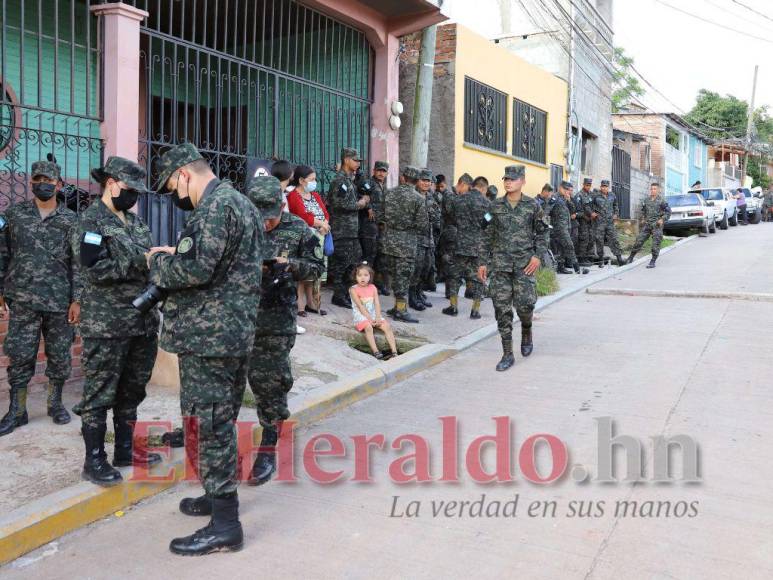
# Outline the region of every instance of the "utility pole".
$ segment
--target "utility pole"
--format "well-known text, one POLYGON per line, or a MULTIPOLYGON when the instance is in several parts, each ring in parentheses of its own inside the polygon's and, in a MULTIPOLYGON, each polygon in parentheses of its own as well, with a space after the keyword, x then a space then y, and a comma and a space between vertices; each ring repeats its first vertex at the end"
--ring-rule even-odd
POLYGON ((741 185, 744 187, 750 148, 751 146, 752 131, 754 126, 753 115, 754 117, 756 91, 759 65, 755 65, 752 94, 751 101, 748 113, 747 127, 745 143, 745 151, 742 174, 741 177, 742 181, 741 185))
POLYGON ((411 165, 421 168, 426 167, 428 158, 428 148, 430 127, 436 46, 437 26, 433 25, 423 30, 418 66, 413 119, 411 150, 411 165))

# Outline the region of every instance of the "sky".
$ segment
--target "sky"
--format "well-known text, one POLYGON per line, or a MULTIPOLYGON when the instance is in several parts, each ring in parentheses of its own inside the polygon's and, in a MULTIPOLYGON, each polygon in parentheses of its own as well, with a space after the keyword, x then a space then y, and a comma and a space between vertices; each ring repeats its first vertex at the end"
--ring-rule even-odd
MULTIPOLYGON (((754 64, 760 64, 755 106, 768 105, 773 115, 773 0, 737 0, 771 18, 768 20, 731 0, 614 0, 614 44, 624 48, 641 74, 669 100, 664 99, 647 86, 648 94, 641 99, 647 106, 660 112, 686 113, 692 108, 699 90, 705 88, 724 95, 731 94, 748 102, 751 98, 754 64), (718 26, 698 20, 664 5, 661 1, 722 25, 718 26), (733 32, 727 28, 742 30, 744 34, 733 32), (748 35, 758 36, 766 40, 756 40, 748 35)), ((485 36, 491 37, 502 33, 499 21, 498 0, 444 0, 444 11, 457 21, 485 36)), ((513 33, 533 32, 534 26, 529 22, 516 22, 512 23, 513 33)))

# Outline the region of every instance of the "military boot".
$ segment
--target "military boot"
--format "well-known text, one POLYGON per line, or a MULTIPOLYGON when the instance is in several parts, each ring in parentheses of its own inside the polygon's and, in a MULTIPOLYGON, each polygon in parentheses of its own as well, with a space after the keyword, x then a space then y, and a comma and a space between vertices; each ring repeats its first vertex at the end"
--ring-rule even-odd
POLYGON ((210 516, 212 513, 212 498, 205 494, 196 498, 185 498, 180 501, 179 508, 180 512, 186 515, 195 517, 200 516, 210 516))
POLYGON ((26 408, 26 404, 27 392, 26 388, 18 389, 12 387, 10 393, 10 401, 8 413, 0 420, 0 436, 6 435, 10 433, 15 429, 28 423, 28 414, 26 408))
POLYGON ((571 274, 574 272, 573 271, 567 268, 563 262, 560 262, 557 267, 557 271, 556 269, 557 274, 566 275, 571 274))
POLYGON ((621 267, 625 265, 626 263, 621 254, 618 254, 616 255, 617 265, 621 267))
POLYGON ((527 323, 522 323, 521 328, 521 352, 522 356, 527 357, 533 352, 532 327, 531 321, 527 323))
POLYGON ((408 297, 409 299, 408 304, 411 309, 418 311, 423 311, 427 308, 423 304, 418 297, 418 293, 416 288, 410 286, 408 297))
POLYGON ((512 367, 515 361, 514 356, 512 350, 512 339, 502 339, 503 351, 503 355, 496 367, 496 371, 501 372, 505 371, 512 367))
POLYGON ((580 274, 587 275, 590 271, 586 268, 581 268, 579 262, 575 261, 572 266, 576 274, 580 274))
POLYGON ((417 295, 417 297, 421 303, 426 307, 424 308, 431 308, 434 306, 433 305, 429 300, 427 296, 423 291, 419 291, 417 295))
POLYGON ((243 546, 243 531, 238 515, 238 494, 234 492, 226 496, 212 499, 212 517, 210 523, 190 536, 174 539, 170 544, 170 551, 175 554, 186 556, 199 556, 217 552, 240 551, 243 546))
POLYGON ((133 435, 134 431, 133 423, 136 423, 137 417, 136 413, 128 415, 113 415, 115 435, 114 456, 113 465, 117 467, 140 466, 151 466, 161 462, 162 458, 158 453, 148 453, 146 446, 142 445, 138 447, 134 447, 133 435))
POLYGON ((122 478, 121 473, 108 463, 104 447, 106 428, 104 423, 96 427, 83 425, 81 429, 85 445, 86 454, 82 478, 98 485, 106 487, 116 485, 122 482, 122 478))
POLYGON ((397 300, 395 310, 393 317, 394 320, 409 323, 419 323, 419 320, 415 318, 409 313, 407 309, 407 305, 404 298, 402 298, 397 300))
POLYGON ((648 269, 652 269, 656 267, 656 262, 657 258, 653 257, 652 257, 650 262, 649 263, 646 267, 648 269))
POLYGON ((631 264, 634 260, 636 255, 636 253, 632 251, 627 260, 627 264, 631 264))
POLYGON ((450 305, 442 310, 443 314, 451 316, 458 316, 458 297, 451 295, 449 301, 450 299, 450 305))
POLYGON ((271 426, 269 427, 263 427, 261 441, 260 445, 261 449, 253 465, 251 473, 247 483, 251 486, 259 486, 268 482, 272 477, 276 469, 276 458, 275 447, 279 438, 280 430, 276 427, 271 426))
POLYGON ((68 424, 71 420, 71 416, 62 404, 62 396, 63 384, 55 385, 49 382, 47 387, 48 391, 47 400, 47 413, 52 419, 55 424, 59 425, 68 424))
POLYGON ((481 303, 481 299, 474 299, 470 315, 470 319, 476 320, 481 319, 480 309, 481 303))

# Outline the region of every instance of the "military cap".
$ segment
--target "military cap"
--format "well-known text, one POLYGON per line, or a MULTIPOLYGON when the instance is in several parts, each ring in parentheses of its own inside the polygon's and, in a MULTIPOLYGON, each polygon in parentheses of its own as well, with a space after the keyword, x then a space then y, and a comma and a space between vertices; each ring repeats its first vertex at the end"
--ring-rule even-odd
POLYGON ((505 174, 503 179, 510 179, 515 180, 520 179, 525 177, 526 169, 524 165, 512 165, 505 168, 505 174))
POLYGON ((492 196, 490 197, 496 198, 498 195, 498 189, 495 185, 490 185, 487 190, 487 195, 492 196))
POLYGON ((146 181, 146 171, 142 166, 128 159, 117 156, 111 156, 107 160, 103 167, 92 169, 91 174, 92 178, 99 183, 103 183, 109 177, 115 180, 124 182, 128 188, 136 191, 143 192, 147 192, 146 181))
POLYGON ((573 184, 570 182, 565 180, 561 182, 560 186, 565 189, 573 189, 573 184))
POLYGON ((610 185, 610 181, 608 180, 601 180, 600 186, 602 187, 606 186, 609 187, 610 185))
POLYGON ((374 171, 382 170, 387 171, 389 170, 389 163, 384 161, 376 161, 374 165, 374 171))
POLYGON ((468 173, 464 173, 459 177, 458 182, 459 183, 464 183, 470 186, 472 186, 474 180, 473 179, 468 173))
POLYGON ((422 180, 426 180, 431 181, 433 180, 433 176, 432 172, 428 169, 426 168, 422 168, 419 172, 419 179, 422 180))
POLYGON ((163 194, 166 183, 170 177, 177 169, 203 158, 203 157, 196 147, 190 143, 182 143, 166 151, 157 162, 157 168, 159 175, 158 187, 163 194))
POLYGON ((32 178, 39 176, 45 177, 49 179, 61 180, 61 170, 58 164, 52 161, 48 161, 40 160, 42 161, 37 161, 32 164, 30 173, 32 178))
POLYGON ((404 167, 402 174, 405 178, 410 179, 419 179, 420 172, 416 167, 408 165, 404 167))
POLYGON ((589 177, 587 177, 583 179, 583 184, 586 185, 592 185, 593 181, 593 179, 589 177))
POLYGON ((344 147, 341 151, 341 158, 342 160, 350 158, 356 161, 361 161, 360 155, 358 151, 354 148, 344 147))
POLYGON ((264 219, 271 219, 281 216, 283 199, 281 185, 278 179, 272 176, 256 176, 249 181, 247 187, 247 197, 258 209, 264 219))

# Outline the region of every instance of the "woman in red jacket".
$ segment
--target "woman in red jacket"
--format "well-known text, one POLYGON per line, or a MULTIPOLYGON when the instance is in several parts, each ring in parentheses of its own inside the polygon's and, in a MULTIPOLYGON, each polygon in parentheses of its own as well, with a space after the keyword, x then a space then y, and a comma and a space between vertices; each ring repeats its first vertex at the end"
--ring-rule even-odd
MULTIPOLYGON (((287 194, 287 200, 289 211, 302 219, 311 227, 317 230, 323 238, 330 231, 329 220, 329 215, 324 203, 317 191, 317 183, 315 169, 305 165, 300 165, 295 168, 294 176, 291 182, 294 189, 287 194)), ((324 315, 328 313, 321 309, 321 282, 326 280, 327 257, 325 260, 325 271, 318 280, 301 281, 298 285, 298 300, 299 316, 304 317, 309 313, 324 315)))

